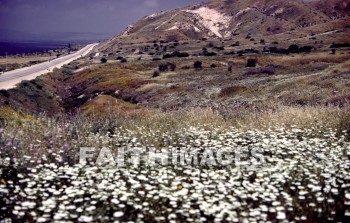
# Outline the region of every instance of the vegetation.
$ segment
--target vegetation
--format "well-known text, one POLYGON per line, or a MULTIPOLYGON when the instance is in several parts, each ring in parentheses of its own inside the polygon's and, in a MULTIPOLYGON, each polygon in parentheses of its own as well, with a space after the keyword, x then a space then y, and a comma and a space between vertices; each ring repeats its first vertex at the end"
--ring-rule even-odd
POLYGON ((159 66, 159 70, 160 72, 171 71, 175 71, 176 67, 176 64, 174 63, 166 62, 168 63, 160 64, 159 66))
POLYGON ((256 59, 250 58, 249 58, 247 62, 247 65, 245 66, 250 67, 256 67, 256 61, 257 63, 256 59))
POLYGON ((202 62, 200 61, 195 61, 193 65, 193 67, 197 70, 203 69, 202 68, 202 62))
POLYGON ((107 59, 105 58, 101 58, 101 63, 107 63, 107 59))

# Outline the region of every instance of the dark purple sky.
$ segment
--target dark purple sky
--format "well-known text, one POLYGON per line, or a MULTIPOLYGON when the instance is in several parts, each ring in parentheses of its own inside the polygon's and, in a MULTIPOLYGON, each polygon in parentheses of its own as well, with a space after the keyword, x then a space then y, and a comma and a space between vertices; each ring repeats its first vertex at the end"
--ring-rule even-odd
POLYGON ((146 15, 163 10, 171 9, 180 7, 195 3, 201 2, 204 0, 0 0, 0 30, 8 29, 33 33, 38 34, 52 32, 87 32, 110 33, 118 33, 123 30, 126 26, 146 15))

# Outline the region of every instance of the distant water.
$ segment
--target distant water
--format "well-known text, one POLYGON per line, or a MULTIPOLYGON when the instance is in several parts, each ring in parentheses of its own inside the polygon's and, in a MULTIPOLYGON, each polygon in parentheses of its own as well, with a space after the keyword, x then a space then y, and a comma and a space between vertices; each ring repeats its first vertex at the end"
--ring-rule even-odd
POLYGON ((45 50, 50 50, 63 48, 68 46, 68 44, 64 43, 59 43, 29 42, 20 43, 10 42, 0 42, 0 56, 4 56, 7 52, 8 55, 13 54, 31 53, 35 52, 39 52, 45 50))

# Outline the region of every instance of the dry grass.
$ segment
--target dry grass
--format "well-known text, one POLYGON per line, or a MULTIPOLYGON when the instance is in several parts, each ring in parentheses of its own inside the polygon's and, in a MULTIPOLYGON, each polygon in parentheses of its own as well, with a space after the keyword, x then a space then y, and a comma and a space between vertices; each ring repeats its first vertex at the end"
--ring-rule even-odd
POLYGON ((330 128, 339 130, 339 129, 343 130, 343 124, 346 119, 349 108, 342 108, 331 106, 289 106, 277 105, 274 109, 270 109, 262 111, 256 111, 255 112, 253 108, 250 112, 244 110, 240 111, 235 120, 235 124, 238 128, 243 129, 264 129, 273 128, 290 127, 294 126, 300 128, 330 128))
POLYGON ((89 116, 110 117, 114 117, 119 119, 124 118, 130 119, 139 117, 143 117, 147 116, 151 114, 151 110, 144 107, 125 102, 121 100, 113 98, 113 97, 105 95, 101 95, 88 102, 83 106, 81 111, 82 115, 89 116))
POLYGON ((329 50, 329 52, 315 52, 308 54, 300 54, 282 55, 278 55, 260 56, 258 59, 258 64, 261 65, 265 66, 270 64, 281 65, 285 65, 292 66, 309 64, 322 63, 341 63, 350 60, 350 55, 347 51, 343 54, 338 53, 334 55, 331 55, 329 50))
POLYGON ((11 64, 26 64, 31 62, 32 61, 42 61, 40 62, 46 61, 50 59, 54 59, 56 57, 44 56, 28 56, 24 57, 7 57, 9 58, 0 57, 0 65, 11 64))

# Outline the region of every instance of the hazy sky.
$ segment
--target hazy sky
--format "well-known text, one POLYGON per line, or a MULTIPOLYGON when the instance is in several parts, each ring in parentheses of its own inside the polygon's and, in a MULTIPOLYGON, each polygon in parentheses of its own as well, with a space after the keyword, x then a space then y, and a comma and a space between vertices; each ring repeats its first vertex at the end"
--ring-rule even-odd
POLYGON ((202 0, 0 0, 0 29, 9 29, 34 33, 61 32, 88 32, 111 33, 117 33, 121 31, 128 25, 146 15, 163 10, 171 9, 181 7, 186 5, 204 1, 202 0))

